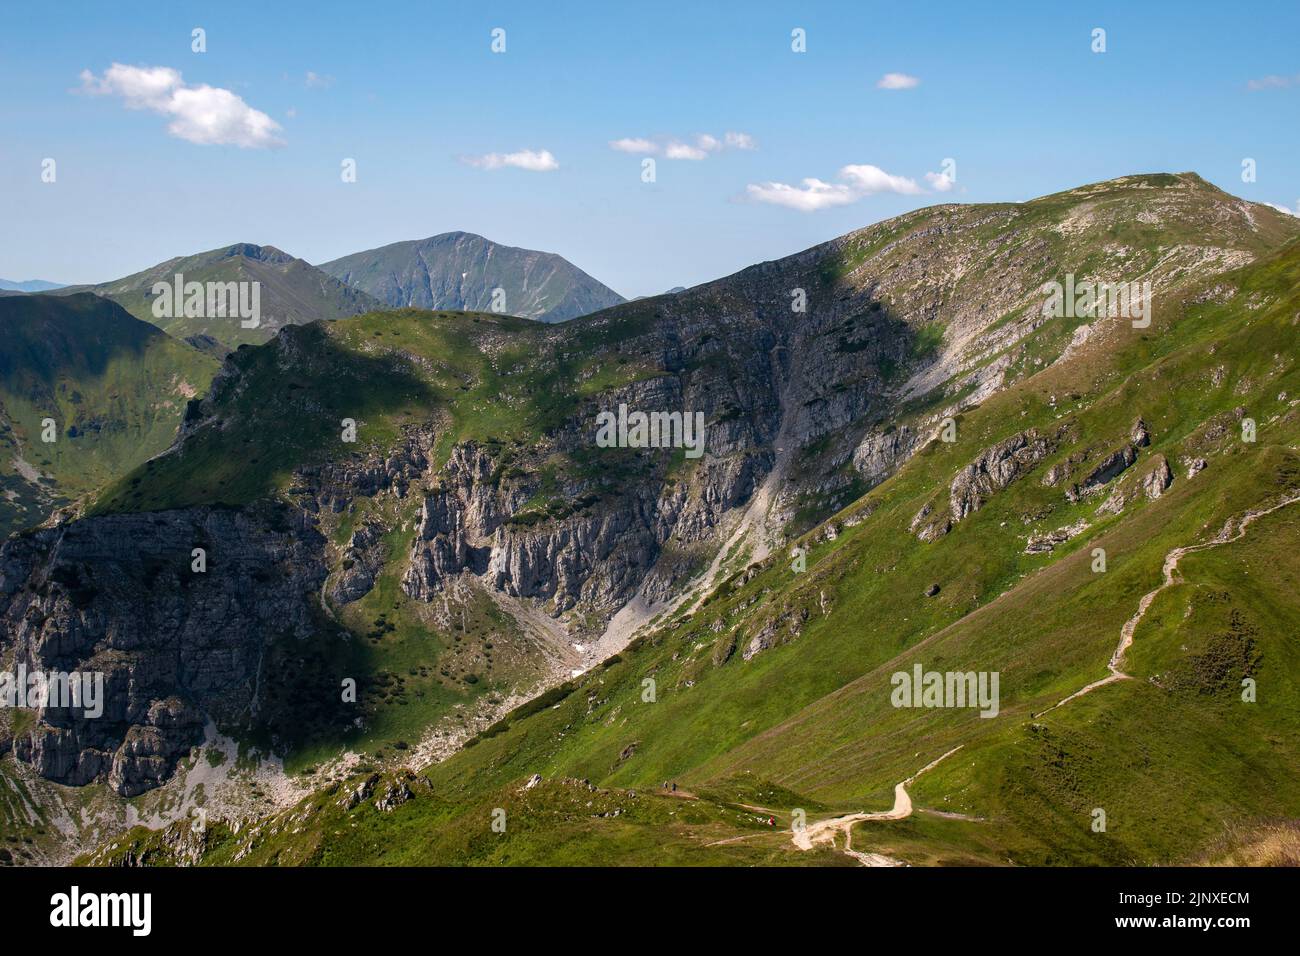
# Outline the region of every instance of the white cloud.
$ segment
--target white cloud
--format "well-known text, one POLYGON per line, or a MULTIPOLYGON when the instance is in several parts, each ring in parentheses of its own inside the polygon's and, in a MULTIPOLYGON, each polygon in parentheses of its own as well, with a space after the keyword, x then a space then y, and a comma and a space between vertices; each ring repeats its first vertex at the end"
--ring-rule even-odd
POLYGON ((780 205, 806 212, 853 203, 859 198, 847 185, 827 183, 815 178, 804 178, 801 187, 775 182, 747 185, 747 195, 754 201, 780 205))
POLYGON ((924 192, 915 181, 906 177, 892 175, 873 165, 849 165, 842 168, 839 173, 840 178, 851 182, 862 195, 887 192, 911 195, 924 192))
POLYGON ((480 156, 462 157, 462 161, 477 168, 492 170, 507 167, 511 167, 538 172, 554 171, 560 167, 552 153, 547 150, 536 151, 525 149, 516 152, 504 154, 498 153, 490 153, 480 156))
POLYGON ((611 148, 617 151, 629 153, 653 153, 658 152, 660 147, 651 139, 628 137, 609 142, 611 148))
MULTIPOLYGON (((1300 216, 1300 212, 1294 211, 1283 205, 1265 201, 1262 204, 1270 207, 1282 213, 1292 216, 1300 216)), ((1300 209, 1300 205, 1298 205, 1297 209, 1300 209)))
MULTIPOLYGON (((806 212, 853 203, 869 195, 885 192, 907 195, 923 194, 925 190, 910 178, 891 174, 876 166, 868 164, 851 164, 840 168, 838 175, 840 182, 828 183, 816 178, 804 178, 800 187, 776 182, 747 185, 746 194, 750 200, 784 206, 806 212)), ((940 174, 928 174, 927 178, 937 176, 947 182, 947 186, 935 186, 940 192, 951 188, 951 180, 940 174)))
POLYGON ((894 90, 910 89, 916 87, 920 82, 919 78, 903 73, 891 72, 883 75, 876 85, 879 89, 894 90))
POLYGON ((676 138, 665 138, 627 137, 610 141, 609 146, 614 150, 627 153, 656 154, 662 153, 667 159, 698 161, 706 159, 709 155, 734 149, 753 150, 758 146, 753 137, 743 132, 728 131, 721 138, 707 133, 696 134, 693 144, 676 138))
POLYGON ((200 145, 234 145, 245 148, 263 148, 283 144, 276 135, 282 128, 266 114, 251 107, 230 90, 204 85, 186 86, 179 71, 166 67, 137 67, 113 63, 100 78, 87 69, 81 72, 81 92, 91 95, 119 95, 127 108, 148 110, 172 118, 167 128, 170 135, 200 145))
POLYGON ((1269 89, 1284 89, 1300 84, 1300 75, 1287 76, 1275 75, 1269 75, 1256 79, 1252 79, 1247 82, 1247 89, 1254 91, 1269 89))
POLYGON ((944 173, 927 172, 924 177, 934 191, 939 192, 947 192, 951 190, 955 184, 954 180, 944 173))
POLYGON ((318 74, 313 71, 307 71, 305 78, 305 86, 309 89, 325 89, 331 87, 334 82, 334 78, 328 75, 318 74))
POLYGON ((705 150, 685 143, 673 141, 668 143, 665 148, 664 153, 667 159, 697 161, 706 159, 708 154, 705 150))

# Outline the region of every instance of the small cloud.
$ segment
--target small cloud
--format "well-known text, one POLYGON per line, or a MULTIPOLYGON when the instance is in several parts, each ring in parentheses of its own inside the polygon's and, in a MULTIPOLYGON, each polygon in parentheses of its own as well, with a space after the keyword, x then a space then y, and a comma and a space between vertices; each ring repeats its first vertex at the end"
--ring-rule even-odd
POLYGON ((955 184, 954 180, 944 173, 927 172, 924 177, 934 191, 939 192, 947 192, 951 190, 955 184))
POLYGON ((840 168, 838 175, 840 182, 829 183, 816 178, 803 178, 800 186, 771 182, 748 185, 746 191, 748 198, 755 201, 784 206, 806 212, 853 203, 869 195, 886 192, 908 195, 924 194, 924 190, 913 180, 907 177, 890 174, 876 166, 868 164, 851 164, 840 168))
POLYGON ((748 185, 746 191, 749 198, 755 201, 783 206, 806 212, 853 203, 858 198, 847 185, 828 183, 815 178, 805 178, 799 187, 777 182, 771 182, 748 185))
POLYGON ((875 165, 863 165, 849 165, 842 168, 839 174, 841 179, 850 181, 860 193, 864 195, 882 192, 890 192, 910 195, 924 192, 915 181, 909 178, 889 174, 875 165))
POLYGON ((617 151, 631 153, 661 153, 668 159, 698 161, 706 159, 709 155, 734 149, 753 150, 758 146, 752 136, 743 132, 729 131, 720 137, 705 133, 697 134, 692 144, 676 138, 665 138, 627 137, 610 141, 608 146, 617 151))
POLYGON ((128 109, 147 110, 172 118, 167 128, 169 135, 200 145, 234 145, 244 148, 265 148, 283 144, 276 135, 282 128, 266 114, 249 106, 241 97, 229 90, 205 85, 190 86, 185 84, 179 71, 165 67, 137 67, 113 63, 100 78, 87 69, 81 72, 81 93, 97 96, 119 95, 128 109))
POLYGON ((537 151, 526 149, 507 154, 491 153, 478 156, 462 157, 462 162, 473 167, 490 170, 511 167, 538 172, 546 172, 558 169, 559 165, 552 153, 547 150, 537 151))
POLYGON ((919 78, 903 73, 891 72, 883 75, 876 85, 878 89, 896 90, 910 89, 916 87, 920 82, 919 78))
POLYGON ((659 145, 650 139, 628 137, 609 142, 611 148, 617 151, 629 153, 654 153, 659 151, 659 145))
POLYGON ((313 71, 308 71, 305 75, 305 86, 309 89, 326 89, 332 86, 335 81, 333 76, 318 74, 313 71))
POLYGON ((677 160, 690 160, 697 161, 706 159, 708 154, 704 149, 675 141, 667 144, 664 151, 665 158, 677 160))
POLYGON ((1246 85, 1248 90, 1255 91, 1271 89, 1284 89, 1300 85, 1300 74, 1291 76, 1271 75, 1249 80, 1246 85))
POLYGON ((1284 214, 1292 216, 1300 216, 1300 212, 1294 211, 1283 205, 1265 201, 1263 201, 1262 204, 1270 207, 1284 214))

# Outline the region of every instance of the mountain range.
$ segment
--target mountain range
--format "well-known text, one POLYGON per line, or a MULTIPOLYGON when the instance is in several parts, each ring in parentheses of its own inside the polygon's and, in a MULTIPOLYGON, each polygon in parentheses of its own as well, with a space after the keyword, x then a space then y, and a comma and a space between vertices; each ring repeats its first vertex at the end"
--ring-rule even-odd
POLYGON ((111 299, 135 316, 218 358, 240 345, 264 343, 285 325, 343 318, 388 306, 430 309, 476 308, 555 323, 624 301, 621 297, 557 255, 499 245, 474 234, 456 232, 354 254, 316 267, 273 247, 242 243, 168 260, 121 279, 93 285, 59 286, 46 283, 25 290, 12 283, 14 291, 51 291, 60 295, 90 292, 111 299), (155 310, 154 283, 174 284, 178 274, 188 283, 259 283, 260 314, 257 326, 249 328, 237 315, 186 315, 180 305, 155 310))
POLYGON ((1161 864, 1284 859, 1300 812, 1300 696, 1290 639, 1300 607, 1300 375, 1294 347, 1300 304, 1300 222, 1183 173, 1130 176, 1022 203, 930 206, 685 291, 622 303, 554 326, 495 313, 403 308, 283 327, 267 342, 229 354, 204 394, 189 402, 171 447, 103 486, 56 522, 12 535, 0 550, 0 653, 6 661, 105 672, 109 722, 54 708, 0 725, 0 818, 31 845, 24 859, 140 865, 251 864, 1161 864), (630 411, 703 417, 704 455, 695 459, 679 443, 601 442, 598 422, 630 411), (965 675, 993 697, 977 706, 899 690, 930 673, 965 675), (1111 315, 1072 295, 1062 315, 1048 310, 1051 288, 1124 287, 1111 315))
POLYGON ((0 278, 0 291, 9 291, 26 293, 48 291, 61 288, 62 284, 39 280, 29 280, 17 282, 0 278))

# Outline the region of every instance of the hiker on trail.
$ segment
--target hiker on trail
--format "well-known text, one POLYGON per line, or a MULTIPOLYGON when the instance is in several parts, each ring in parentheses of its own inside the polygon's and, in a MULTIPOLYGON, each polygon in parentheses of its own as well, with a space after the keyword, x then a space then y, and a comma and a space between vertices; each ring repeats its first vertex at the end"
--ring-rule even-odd
POLYGON ((676 782, 672 782, 672 791, 675 792, 677 791, 677 786, 676 782))

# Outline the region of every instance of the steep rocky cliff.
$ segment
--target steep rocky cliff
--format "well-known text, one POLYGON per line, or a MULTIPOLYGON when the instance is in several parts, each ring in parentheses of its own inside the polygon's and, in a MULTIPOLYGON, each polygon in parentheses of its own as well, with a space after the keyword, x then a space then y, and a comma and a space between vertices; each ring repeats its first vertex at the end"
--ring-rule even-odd
POLYGON ((123 796, 133 796, 167 779, 181 756, 202 739, 205 721, 239 722, 256 710, 266 689, 282 683, 263 671, 268 645, 275 641, 311 641, 318 633, 311 607, 326 572, 321 537, 304 514, 270 503, 238 511, 202 508, 147 514, 95 517, 13 537, 0 552, 0 628, 12 637, 12 664, 28 671, 100 673, 104 679, 103 715, 87 716, 83 708, 42 707, 30 732, 15 741, 15 753, 49 779, 78 786, 101 778, 123 796), (207 567, 195 564, 195 548, 201 550, 207 567))

